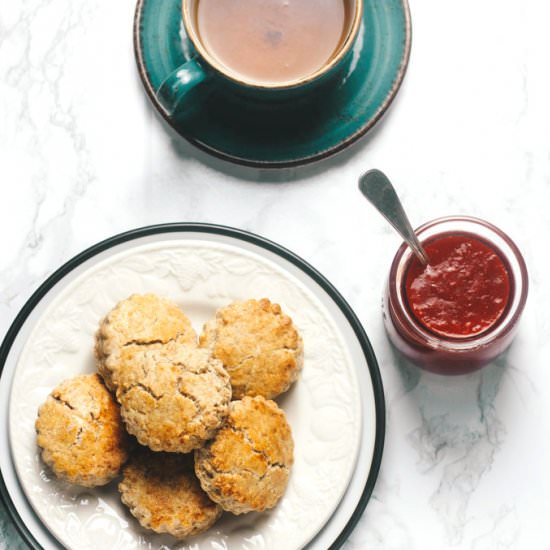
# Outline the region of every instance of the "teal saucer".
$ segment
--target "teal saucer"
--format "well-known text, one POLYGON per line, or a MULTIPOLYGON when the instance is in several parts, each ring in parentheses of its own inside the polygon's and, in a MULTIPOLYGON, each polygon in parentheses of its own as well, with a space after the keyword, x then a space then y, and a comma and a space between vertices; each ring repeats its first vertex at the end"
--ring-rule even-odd
POLYGON ((216 156, 236 163, 259 167, 284 167, 300 165, 327 157, 345 148, 369 131, 386 111, 398 91, 407 67, 411 45, 411 24, 407 0, 364 0, 363 22, 354 45, 350 67, 332 85, 312 92, 297 100, 277 102, 230 94, 213 80, 186 96, 183 107, 174 117, 168 117, 157 100, 155 92, 166 77, 195 54, 187 37, 181 19, 181 0, 138 0, 134 28, 134 43, 138 69, 148 95, 159 112, 178 133, 193 144, 216 156))

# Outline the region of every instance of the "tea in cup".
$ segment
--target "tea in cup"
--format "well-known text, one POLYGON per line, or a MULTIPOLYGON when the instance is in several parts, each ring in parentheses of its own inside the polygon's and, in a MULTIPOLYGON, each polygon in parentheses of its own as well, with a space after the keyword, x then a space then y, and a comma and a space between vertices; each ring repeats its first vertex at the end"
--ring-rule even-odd
POLYGON ((362 15, 362 0, 182 0, 183 23, 197 55, 167 77, 156 93, 167 114, 173 113, 188 91, 211 77, 216 76, 237 89, 251 91, 255 95, 284 95, 293 90, 304 90, 334 74, 345 61, 358 32, 362 15))

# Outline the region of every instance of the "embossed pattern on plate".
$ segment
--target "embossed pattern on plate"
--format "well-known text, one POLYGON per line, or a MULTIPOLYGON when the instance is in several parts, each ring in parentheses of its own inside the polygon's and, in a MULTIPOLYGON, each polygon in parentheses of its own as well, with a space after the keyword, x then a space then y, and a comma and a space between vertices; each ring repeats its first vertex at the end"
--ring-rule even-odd
POLYGON ((93 370, 93 336, 101 317, 119 300, 134 292, 152 291, 167 296, 183 307, 198 330, 217 308, 237 299, 266 296, 279 303, 292 317, 303 335, 305 347, 305 368, 297 384, 278 401, 287 414, 295 440, 295 461, 288 489, 278 506, 270 512, 236 517, 226 514, 212 530, 192 540, 192 548, 222 548, 235 547, 284 549, 301 547, 314 537, 335 510, 347 487, 354 468, 361 435, 361 406, 355 370, 338 329, 323 305, 300 281, 272 262, 253 253, 231 246, 206 241, 172 240, 137 247, 112 256, 81 274, 51 303, 35 326, 19 359, 11 394, 9 421, 12 454, 21 484, 34 509, 58 540, 68 547, 78 549, 105 548, 187 548, 186 543, 176 543, 171 537, 156 535, 142 529, 120 503, 115 483, 100 489, 88 490, 59 482, 41 463, 35 441, 34 423, 38 406, 55 385, 65 378, 93 370))

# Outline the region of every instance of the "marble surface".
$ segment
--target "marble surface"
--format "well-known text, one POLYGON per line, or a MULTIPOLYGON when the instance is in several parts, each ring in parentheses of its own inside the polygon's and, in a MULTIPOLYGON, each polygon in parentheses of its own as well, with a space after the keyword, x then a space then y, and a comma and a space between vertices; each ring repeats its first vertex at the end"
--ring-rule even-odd
MULTIPOLYGON (((134 0, 76 2, 67 0, 16 0, 0 3, 0 161, 4 194, 0 206, 0 333, 4 333, 25 301, 47 275, 79 251, 115 233, 146 224, 180 221, 216 222, 254 231, 295 251, 323 272, 351 303, 366 328, 379 359, 387 400, 387 434, 381 474, 366 512, 347 544, 347 549, 416 550, 466 549, 477 550, 550 548, 549 496, 550 376, 543 359, 550 353, 550 287, 543 281, 549 265, 546 253, 550 229, 550 77, 548 66, 550 5, 539 0, 464 0, 460 3, 435 0, 412 0, 413 51, 405 84, 386 118, 368 137, 330 161, 299 169, 271 172, 236 167, 208 157, 174 135, 152 111, 136 75, 131 39, 134 0), (415 224, 443 215, 461 213, 483 217, 510 233, 524 253, 531 276, 530 294, 520 333, 508 353, 480 373, 453 379, 425 375, 396 357, 385 338, 380 311, 380 292, 399 238, 360 197, 355 185, 358 175, 372 166, 385 170, 395 182, 415 224)), ((0 512, 0 548, 23 548, 3 508, 0 512)))

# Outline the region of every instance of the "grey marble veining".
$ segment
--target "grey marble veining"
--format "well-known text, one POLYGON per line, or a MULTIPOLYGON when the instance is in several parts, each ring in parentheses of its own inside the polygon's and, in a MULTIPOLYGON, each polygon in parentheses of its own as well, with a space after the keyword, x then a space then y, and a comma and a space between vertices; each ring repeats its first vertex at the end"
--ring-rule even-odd
MULTIPOLYGON (((367 510, 345 547, 352 549, 409 550, 527 550, 549 548, 550 373, 545 360, 550 354, 550 287, 547 283, 550 224, 550 78, 548 67, 550 5, 538 0, 447 3, 436 0, 411 1, 414 35, 410 66, 402 90, 387 116, 367 138, 333 159, 308 167, 274 172, 235 167, 201 153, 175 135, 150 108, 137 76, 133 59, 131 30, 134 0, 71 2, 67 0, 17 0, 0 3, 0 162, 4 194, 0 204, 0 333, 5 333, 21 306, 46 276, 79 251, 115 233, 147 224, 175 221, 214 222, 251 230, 290 248, 318 268, 339 288, 364 323, 380 363, 388 406, 386 444, 380 476, 367 510), (380 299, 388 268, 400 240, 356 191, 357 176, 372 166, 384 169, 395 183, 414 225, 442 215, 465 213, 485 218, 510 233, 525 254, 531 280, 529 301, 518 337, 507 354, 481 372, 452 380, 422 373, 395 355, 385 338, 380 311, 380 299)), ((20 540, 4 509, 0 508, 0 547, 21 548, 20 540)))

